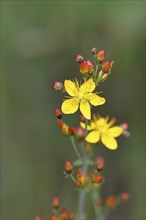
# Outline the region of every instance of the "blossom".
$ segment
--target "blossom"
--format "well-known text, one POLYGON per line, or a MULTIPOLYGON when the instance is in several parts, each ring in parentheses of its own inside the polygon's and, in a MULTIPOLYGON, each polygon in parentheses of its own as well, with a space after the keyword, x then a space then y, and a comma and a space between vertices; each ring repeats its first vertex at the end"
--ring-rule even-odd
POLYGON ((78 109, 79 108, 81 112, 86 119, 91 119, 91 107, 90 105, 96 106, 101 105, 105 103, 105 99, 102 97, 101 97, 95 93, 92 92, 95 90, 96 85, 94 81, 93 81, 91 77, 90 79, 86 81, 81 85, 80 86, 77 80, 73 81, 69 80, 65 80, 64 85, 66 92, 71 96, 67 97, 68 99, 63 102, 61 108, 63 113, 66 114, 74 114, 78 109))
MULTIPOLYGON (((117 142, 115 138, 116 137, 120 136, 122 134, 123 130, 120 126, 113 126, 115 122, 115 119, 112 119, 109 121, 108 122, 109 118, 108 116, 105 118, 99 116, 93 115, 93 120, 92 120, 90 125, 86 128, 89 130, 91 130, 87 136, 86 136, 85 140, 90 143, 95 143, 101 141, 107 148, 111 150, 115 150, 118 146, 117 142)), ((85 128, 85 124, 83 123, 81 123, 81 125, 84 129, 85 128)))

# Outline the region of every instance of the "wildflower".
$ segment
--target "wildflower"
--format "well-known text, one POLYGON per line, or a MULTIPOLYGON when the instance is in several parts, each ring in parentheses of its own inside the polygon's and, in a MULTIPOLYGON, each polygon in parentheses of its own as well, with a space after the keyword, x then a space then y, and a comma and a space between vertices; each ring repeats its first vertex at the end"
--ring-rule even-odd
MULTIPOLYGON (((100 141, 101 139, 101 141, 105 146, 111 150, 115 150, 118 146, 117 142, 115 138, 116 137, 120 136, 122 134, 123 130, 120 126, 111 126, 115 123, 115 119, 111 119, 108 123, 109 118, 108 116, 105 118, 99 116, 98 118, 96 115, 93 115, 93 119, 91 122, 91 126, 87 129, 92 131, 86 136, 85 140, 90 143, 96 143, 100 141)), ((85 128, 85 124, 83 123, 81 123, 81 125, 84 129, 85 128)))
POLYGON ((70 96, 69 99, 65 100, 62 104, 62 106, 61 108, 63 113, 66 114, 74 114, 80 107, 80 110, 83 115, 86 119, 91 119, 91 109, 90 104, 94 106, 96 106, 101 105, 105 103, 105 99, 102 97, 101 97, 95 93, 92 92, 94 91, 96 86, 92 79, 91 78, 85 82, 80 86, 77 80, 74 82, 70 80, 65 80, 64 85, 67 92, 70 96))

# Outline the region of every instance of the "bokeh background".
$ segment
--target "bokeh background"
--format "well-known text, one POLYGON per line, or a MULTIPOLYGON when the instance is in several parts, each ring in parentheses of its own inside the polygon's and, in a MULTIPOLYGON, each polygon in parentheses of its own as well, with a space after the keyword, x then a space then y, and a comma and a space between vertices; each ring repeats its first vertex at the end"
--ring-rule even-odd
MULTIPOLYGON (((1 80, 2 92, 1 96, 2 116, 1 183, 1 220, 32 220, 35 215, 41 215, 45 220, 52 214, 51 205, 52 198, 56 195, 60 197, 64 206, 70 210, 76 211, 78 192, 74 190, 72 182, 63 178, 63 165, 66 160, 73 161, 76 157, 68 139, 60 133, 54 113, 55 107, 60 107, 63 96, 51 90, 53 82, 80 77, 79 67, 75 60, 76 54, 80 53, 87 59, 92 59, 91 50, 94 46, 107 52, 107 59, 115 61, 112 74, 100 88, 108 102, 103 106, 99 107, 98 111, 104 116, 108 114, 117 118, 118 123, 127 121, 130 125, 131 139, 119 138, 119 147, 116 152, 112 152, 103 147, 99 147, 95 153, 106 157, 106 181, 104 185, 103 198, 110 194, 117 195, 124 191, 130 191, 131 199, 125 204, 120 205, 109 217, 109 219, 128 220, 145 220, 145 149, 144 142, 145 132, 144 120, 145 92, 144 88, 145 36, 145 1, 34 1, 7 1, 2 0, 1 5, 1 80)), ((76 126, 79 113, 73 116, 64 116, 65 121, 76 126)), ((88 200, 86 209, 93 218, 93 211, 88 200)))

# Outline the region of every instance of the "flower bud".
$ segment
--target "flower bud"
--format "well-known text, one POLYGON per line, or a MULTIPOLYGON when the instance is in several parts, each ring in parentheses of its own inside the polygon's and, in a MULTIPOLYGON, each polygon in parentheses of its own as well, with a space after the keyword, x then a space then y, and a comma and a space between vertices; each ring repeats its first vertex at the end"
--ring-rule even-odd
POLYGON ((80 122, 85 122, 85 117, 82 115, 80 115, 80 122))
POLYGON ((116 206, 117 202, 117 200, 115 196, 109 196, 108 198, 107 196, 106 202, 106 206, 110 208, 114 208, 116 206))
POLYGON ((122 123, 120 126, 125 130, 127 130, 129 127, 128 123, 122 123))
POLYGON ((97 207, 98 206, 102 206, 103 205, 103 201, 101 199, 97 199, 96 202, 97 207))
POLYGON ((62 92, 64 89, 64 87, 62 83, 57 81, 55 81, 52 87, 54 90, 59 91, 61 90, 62 92))
POLYGON ((97 157, 96 161, 96 165, 97 169, 99 172, 103 170, 105 165, 105 162, 103 157, 97 157))
POLYGON ((62 113, 60 109, 58 108, 56 108, 55 113, 55 114, 58 119, 61 119, 62 117, 62 113))
POLYGON ((73 212, 69 212, 68 214, 69 220, 74 220, 75 218, 75 214, 73 212))
POLYGON ((86 61, 83 61, 80 65, 80 72, 84 75, 88 73, 88 65, 86 61))
POLYGON ((75 187, 78 188, 82 185, 81 184, 80 181, 76 181, 75 183, 75 187))
POLYGON ((65 123, 60 119, 57 120, 59 121, 57 121, 60 128, 63 134, 68 135, 69 135, 68 131, 68 127, 69 128, 67 124, 65 123))
POLYGON ((72 127, 69 127, 68 132, 70 135, 75 135, 76 131, 76 128, 72 127))
POLYGON ((127 201, 129 198, 130 197, 128 192, 125 192, 121 194, 120 197, 123 202, 127 201))
POLYGON ((88 61, 83 61, 80 65, 80 71, 83 75, 92 74, 94 70, 93 63, 92 65, 91 61, 87 60, 88 61))
POLYGON ((109 62, 111 61, 107 61, 102 64, 102 69, 104 73, 110 73, 112 66, 114 62, 114 61, 109 62))
POLYGON ((92 178, 94 183, 98 183, 98 184, 103 182, 104 178, 103 176, 99 175, 93 175, 92 178))
POLYGON ((55 197, 52 202, 52 204, 53 208, 58 209, 60 206, 60 201, 58 197, 55 197))
POLYGON ((87 60, 88 70, 89 75, 90 74, 93 73, 94 69, 93 64, 92 65, 91 61, 87 60))
POLYGON ((76 129, 76 134, 78 138, 83 138, 84 136, 84 129, 80 126, 79 125, 76 129))
POLYGON ((62 220, 67 220, 68 218, 68 214, 66 209, 64 208, 63 208, 60 215, 61 219, 62 220))
POLYGON ((70 161, 66 161, 64 166, 66 173, 70 174, 72 171, 73 170, 73 166, 71 162, 70 161))
POLYGON ((100 50, 97 54, 97 60, 102 61, 105 59, 105 51, 104 50, 100 50))
POLYGON ((59 220, 59 219, 56 215, 52 215, 50 219, 51 220, 59 220))
POLYGON ((79 53, 76 57, 76 59, 77 63, 81 64, 84 60, 84 59, 79 53))
POLYGON ((93 49, 92 47, 91 53, 94 55, 98 54, 97 53, 97 49, 94 47, 93 49))
POLYGON ((34 220, 41 220, 43 219, 39 216, 35 216, 34 220))

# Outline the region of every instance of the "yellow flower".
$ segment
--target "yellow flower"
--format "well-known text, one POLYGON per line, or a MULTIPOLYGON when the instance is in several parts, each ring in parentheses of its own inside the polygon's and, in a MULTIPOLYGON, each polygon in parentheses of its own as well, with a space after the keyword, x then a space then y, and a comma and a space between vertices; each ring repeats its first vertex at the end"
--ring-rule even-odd
MULTIPOLYGON (((86 129, 91 130, 87 136, 86 136, 85 140, 90 143, 95 143, 101 141, 105 146, 111 150, 115 150, 118 146, 117 142, 115 138, 116 137, 120 136, 122 134, 123 130, 120 126, 113 126, 115 122, 115 119, 111 119, 108 123, 109 118, 108 116, 105 118, 99 116, 93 115, 93 121, 92 119, 90 126, 86 129)), ((84 129, 85 128, 85 124, 83 123, 81 123, 81 125, 84 129)))
POLYGON ((63 113, 66 114, 71 114, 75 113, 78 109, 79 107, 81 112, 86 119, 91 119, 91 108, 90 104, 94 106, 96 106, 101 105, 105 103, 105 99, 102 97, 101 97, 95 93, 92 92, 94 91, 96 86, 95 81, 94 83, 91 77, 89 80, 85 82, 80 86, 77 80, 74 82, 70 80, 65 80, 64 85, 66 91, 70 96, 68 99, 63 102, 61 108, 63 113))

